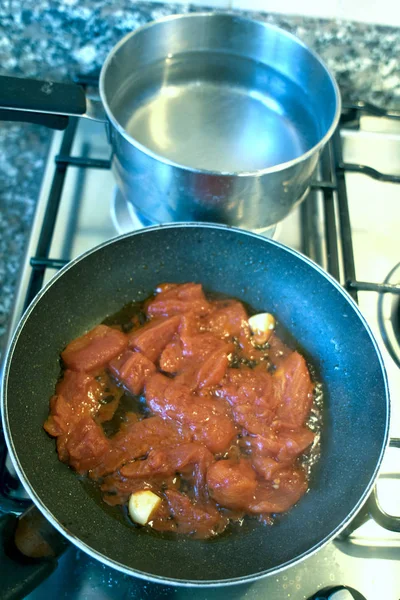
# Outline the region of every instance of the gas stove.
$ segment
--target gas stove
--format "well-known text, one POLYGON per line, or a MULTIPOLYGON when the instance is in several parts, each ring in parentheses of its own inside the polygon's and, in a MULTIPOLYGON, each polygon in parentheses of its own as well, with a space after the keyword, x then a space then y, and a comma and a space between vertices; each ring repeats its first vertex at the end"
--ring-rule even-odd
MULTIPOLYGON (((400 306, 399 302, 400 264, 399 224, 400 220, 400 114, 387 112, 361 103, 344 107, 340 128, 322 155, 317 174, 308 197, 283 222, 263 233, 308 255, 340 281, 358 303, 372 330, 382 351, 388 375, 392 401, 391 437, 400 439, 400 306)), ((72 547, 62 555, 53 574, 27 597, 34 600, 57 596, 86 600, 178 598, 208 599, 227 598, 237 599, 300 600, 319 596, 318 591, 343 585, 356 589, 368 600, 400 600, 400 533, 387 531, 363 515, 345 533, 297 566, 255 583, 216 590, 173 588, 148 583, 112 570, 72 547)), ((24 310, 35 294, 66 262, 98 244, 119 234, 146 226, 118 191, 110 167, 110 149, 103 124, 83 120, 71 120, 68 130, 54 133, 10 327, 10 335, 24 310)), ((381 506, 390 514, 400 515, 399 448, 388 448, 377 486, 381 506)), ((3 511, 21 512, 29 501, 13 476, 11 462, 7 459, 1 483, 1 506, 3 511)), ((344 600, 363 596, 345 596, 342 589, 330 597, 344 600)))

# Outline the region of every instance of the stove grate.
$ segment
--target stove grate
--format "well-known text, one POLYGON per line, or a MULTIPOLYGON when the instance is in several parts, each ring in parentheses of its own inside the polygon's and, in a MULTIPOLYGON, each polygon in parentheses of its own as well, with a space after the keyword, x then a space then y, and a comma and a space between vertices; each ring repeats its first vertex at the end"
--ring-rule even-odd
MULTIPOLYGON (((400 121, 400 112, 389 111, 361 101, 353 104, 344 104, 339 128, 321 154, 318 177, 310 184, 313 191, 321 194, 324 214, 324 232, 328 271, 343 284, 356 302, 358 290, 400 294, 400 286, 394 284, 357 281, 355 269, 349 210, 345 176, 347 172, 357 172, 381 181, 400 183, 400 176, 382 173, 366 165, 346 163, 343 161, 340 127, 359 129, 361 115, 379 116, 400 121)), ((77 124, 77 118, 71 118, 68 126, 64 133, 60 151, 55 160, 56 167, 50 191, 47 211, 44 219, 35 253, 30 259, 31 274, 25 300, 25 309, 42 287, 46 269, 58 270, 68 263, 68 259, 53 259, 49 254, 67 171, 69 167, 88 169, 111 169, 111 160, 97 159, 71 155, 77 124)), ((17 498, 12 494, 15 488, 6 466, 7 453, 2 431, 0 431, 0 511, 20 513, 31 501, 17 498)), ((316 242, 317 232, 313 200, 309 197, 302 204, 300 208, 302 252, 321 264, 321 250, 316 242)), ((86 87, 97 87, 98 76, 80 76, 75 80, 86 87)))

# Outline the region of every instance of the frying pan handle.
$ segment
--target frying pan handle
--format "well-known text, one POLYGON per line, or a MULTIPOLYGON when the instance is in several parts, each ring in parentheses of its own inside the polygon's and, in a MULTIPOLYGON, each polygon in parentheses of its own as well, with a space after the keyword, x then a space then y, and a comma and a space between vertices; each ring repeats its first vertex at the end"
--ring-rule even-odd
POLYGON ((1 596, 2 600, 18 600, 24 598, 52 573, 57 566, 57 559, 68 546, 68 542, 46 520, 35 506, 31 506, 19 519, 14 515, 3 516, 0 520, 0 534, 1 538, 0 553, 0 576, 1 596))
MULTIPOLYGON (((381 506, 378 498, 377 487, 375 486, 368 500, 367 505, 368 511, 371 517, 382 527, 390 531, 400 532, 400 516, 389 515, 381 506)), ((388 446, 393 447, 400 448, 400 438, 392 438, 388 446)))
POLYGON ((7 76, 0 76, 0 120, 30 122, 43 125, 55 129, 65 129, 68 124, 68 116, 83 116, 87 110, 87 105, 85 93, 83 87, 72 83, 59 83, 48 81, 29 79, 25 79, 7 76))

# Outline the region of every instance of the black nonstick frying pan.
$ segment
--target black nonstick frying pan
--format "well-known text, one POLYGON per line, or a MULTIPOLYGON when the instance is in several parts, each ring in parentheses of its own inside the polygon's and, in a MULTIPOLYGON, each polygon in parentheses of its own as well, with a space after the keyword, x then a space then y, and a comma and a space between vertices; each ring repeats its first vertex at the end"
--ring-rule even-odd
POLYGON ((221 226, 191 223, 150 228, 111 240, 73 261, 60 271, 36 298, 20 322, 6 358, 2 398, 3 422, 9 449, 18 474, 33 500, 49 521, 78 547, 103 562, 124 572, 157 582, 187 585, 220 585, 254 580, 294 564, 320 548, 342 530, 360 509, 371 491, 388 441, 389 409, 388 387, 382 360, 372 334, 357 307, 340 285, 307 258, 275 242, 254 234, 221 226), (54 441, 47 436, 42 427, 59 372, 59 354, 68 342, 121 308, 127 301, 145 299, 159 282, 198 281, 207 289, 236 297, 258 310, 273 312, 316 366, 324 386, 325 402, 320 461, 314 470, 308 494, 287 514, 278 519, 274 526, 266 527, 253 520, 246 520, 240 531, 209 541, 164 538, 132 527, 115 511, 98 502, 71 469, 59 462, 54 441))

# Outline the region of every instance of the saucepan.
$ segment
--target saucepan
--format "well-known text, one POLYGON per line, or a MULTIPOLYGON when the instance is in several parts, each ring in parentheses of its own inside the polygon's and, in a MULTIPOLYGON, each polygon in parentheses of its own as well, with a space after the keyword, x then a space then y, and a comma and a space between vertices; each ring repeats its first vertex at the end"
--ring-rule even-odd
MULTIPOLYGON (((317 265, 297 252, 257 234, 221 225, 185 223, 146 228, 109 241, 79 257, 60 270, 33 301, 17 327, 6 358, 2 390, 3 424, 9 450, 16 470, 32 500, 50 523, 67 539, 93 557, 118 570, 153 582, 191 586, 216 586, 249 582, 270 575, 299 562, 321 548, 341 532, 368 501, 388 442, 389 416, 388 386, 380 352, 368 326, 357 306, 337 282, 317 265), (296 506, 270 527, 253 519, 245 520, 239 531, 207 541, 165 537, 129 526, 119 512, 96 500, 73 470, 59 461, 54 442, 44 431, 43 424, 49 412, 49 401, 59 374, 59 356, 66 344, 132 300, 144 300, 160 282, 185 282, 193 280, 203 284, 205 289, 240 299, 259 311, 271 311, 315 366, 324 389, 324 407, 320 458, 313 471, 308 492, 296 506)), ((379 512, 379 505, 373 500, 374 514, 382 525, 399 529, 399 520, 379 512)))
POLYGON ((307 193, 321 151, 335 130, 340 116, 340 95, 335 79, 318 56, 290 33, 269 24, 228 14, 200 13, 168 17, 148 24, 127 35, 112 49, 102 68, 100 76, 100 102, 85 97, 84 89, 76 85, 2 77, 0 81, 0 118, 38 122, 56 128, 66 127, 68 114, 106 120, 112 151, 112 166, 118 184, 123 194, 146 220, 155 223, 179 221, 201 221, 218 222, 253 230, 262 230, 280 221, 307 193))

